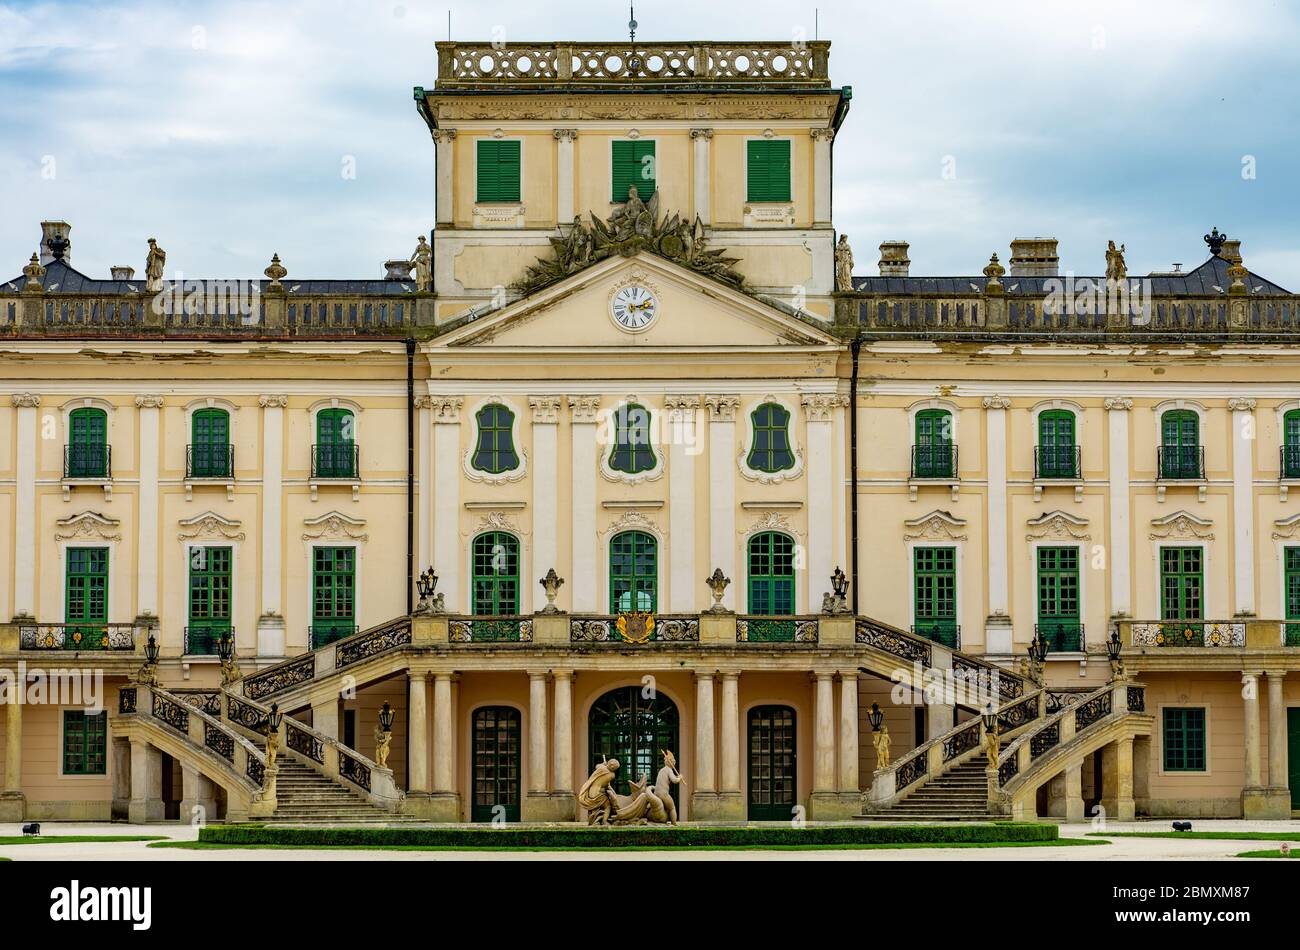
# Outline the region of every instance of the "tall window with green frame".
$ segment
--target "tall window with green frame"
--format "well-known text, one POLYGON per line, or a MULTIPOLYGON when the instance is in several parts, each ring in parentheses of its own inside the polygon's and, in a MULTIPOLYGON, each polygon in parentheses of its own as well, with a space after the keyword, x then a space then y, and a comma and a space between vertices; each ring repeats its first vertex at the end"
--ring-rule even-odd
POLYGON ((476 168, 477 172, 476 199, 478 203, 508 203, 521 201, 521 142, 517 140, 479 140, 476 146, 476 168))
POLYGON ((795 545, 792 536, 777 532, 763 532, 751 538, 748 545, 748 609, 751 614, 761 616, 789 616, 795 614, 795 545))
POLYGON ((1037 477, 1073 479, 1079 477, 1078 452, 1076 445, 1075 414, 1068 410, 1048 410, 1039 414, 1038 420, 1039 436, 1037 477))
POLYGON ((948 410, 930 409, 917 412, 915 424, 916 430, 915 437, 913 475, 918 478, 951 478, 954 474, 954 450, 952 436, 952 415, 948 410))
POLYGON ((473 613, 479 616, 506 616, 519 614, 519 541, 514 535, 504 532, 486 532, 473 539, 471 550, 472 569, 473 613))
POLYGON ((231 465, 229 415, 224 409, 206 409, 194 412, 191 421, 192 434, 189 475, 194 478, 228 478, 232 476, 231 465))
POLYGON ((1162 737, 1164 768, 1165 772, 1201 772, 1206 770, 1206 711, 1204 707, 1165 707, 1162 711, 1162 737))
POLYGON ((1300 646, 1300 547, 1288 546, 1283 551, 1285 608, 1285 645, 1290 646, 1300 646))
POLYGON ((1199 430, 1199 416, 1192 410, 1169 410, 1161 416, 1161 429, 1162 439, 1159 477, 1164 478, 1202 478, 1199 430))
POLYGON ((494 403, 482 407, 476 414, 478 439, 472 462, 473 469, 491 474, 499 474, 517 469, 520 464, 513 442, 514 414, 504 405, 494 403))
POLYGON ((789 431, 790 413, 781 405, 774 403, 764 403, 756 408, 751 414, 753 441, 746 463, 752 470, 771 473, 793 469, 796 460, 791 449, 789 431))
POLYGON ((231 610, 232 548, 195 546, 189 549, 189 620, 185 634, 185 654, 190 655, 216 655, 218 640, 232 633, 231 610))
POLYGON ((953 648, 958 646, 959 631, 957 626, 956 581, 956 547, 919 546, 913 550, 915 633, 953 648))
POLYGON ((65 645, 70 649, 99 649, 103 647, 107 634, 108 548, 73 547, 66 550, 65 623, 67 627, 65 645))
POLYGON ((107 435, 107 413, 101 408, 85 407, 71 411, 69 418, 69 440, 65 469, 68 478, 106 478, 110 475, 107 435))
POLYGON ((311 644, 315 649, 356 632, 355 596, 356 592, 356 547, 317 547, 313 549, 312 606, 311 644))
POLYGON ((353 413, 346 409, 325 409, 318 412, 316 421, 317 439, 314 475, 321 478, 357 478, 355 432, 355 419, 353 413))
POLYGON ((612 142, 612 202, 619 203, 628 201, 630 187, 636 186, 639 200, 648 201, 657 189, 656 149, 654 141, 640 140, 618 140, 612 142))
POLYGON ((1074 546, 1039 547, 1037 551, 1038 591, 1038 633, 1046 639, 1049 650, 1059 652, 1082 650, 1081 635, 1079 584, 1079 548, 1074 546))
MULTIPOLYGON (((1161 619, 1165 621, 1201 621, 1203 617, 1203 548, 1186 546, 1182 547, 1164 547, 1160 549, 1161 581, 1161 619)), ((1178 624, 1165 624, 1165 628, 1176 629, 1178 624)))
POLYGON ((620 405, 614 412, 611 420, 614 430, 614 443, 609 459, 609 466, 612 470, 629 474, 636 474, 654 469, 658 461, 651 445, 651 414, 645 407, 634 403, 620 405))
POLYGON ((787 140, 749 140, 747 144, 747 202, 785 202, 791 200, 791 142, 787 140))
POLYGON ((610 613, 635 611, 655 612, 657 608, 657 539, 645 532, 628 531, 617 534, 610 540, 609 571, 610 613))
POLYGON ((63 710, 63 775, 107 775, 107 712, 92 713, 81 710, 63 710))
POLYGON ((1288 479, 1300 479, 1300 409, 1294 409, 1285 413, 1283 417, 1282 445, 1281 450, 1281 477, 1288 479))

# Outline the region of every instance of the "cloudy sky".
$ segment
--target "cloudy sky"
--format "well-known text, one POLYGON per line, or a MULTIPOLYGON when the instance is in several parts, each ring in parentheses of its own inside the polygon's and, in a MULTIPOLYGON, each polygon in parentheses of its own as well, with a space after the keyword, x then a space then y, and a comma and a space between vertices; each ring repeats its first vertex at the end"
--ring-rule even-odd
MULTIPOLYGON (((1250 268, 1300 292, 1300 2, 1230 0, 952 0, 771 2, 767 0, 642 0, 638 39, 789 39, 800 32, 832 40, 831 77, 854 90, 852 109, 836 145, 835 220, 855 245, 860 273, 872 273, 880 240, 908 239, 915 274, 977 274, 994 250, 1004 258, 1013 236, 1058 236, 1063 267, 1082 274, 1102 271, 1106 239, 1127 243, 1130 274, 1196 265, 1207 255, 1200 237, 1214 225, 1240 239, 1250 268)), ((380 277, 384 259, 407 254, 433 221, 433 147, 412 102, 411 88, 435 84, 435 40, 448 38, 448 3, 399 0, 280 0, 272 2, 4 2, 0 4, 0 270, 16 276, 38 241, 41 218, 71 221, 75 265, 94 276, 121 262, 142 269, 149 235, 168 250, 168 265, 188 276, 259 276, 274 250, 298 277, 380 277), (340 173, 351 159, 356 178, 340 173)), ((464 40, 608 40, 626 33, 625 2, 477 0, 450 5, 452 38, 464 40)))

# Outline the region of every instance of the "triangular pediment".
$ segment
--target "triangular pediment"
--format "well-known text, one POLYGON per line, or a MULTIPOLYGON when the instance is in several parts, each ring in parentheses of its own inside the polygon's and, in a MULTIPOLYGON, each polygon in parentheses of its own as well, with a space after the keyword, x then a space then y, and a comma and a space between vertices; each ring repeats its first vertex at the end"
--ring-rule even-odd
POLYGON ((648 252, 626 257, 611 258, 489 313, 456 322, 433 342, 438 346, 630 348, 804 346, 835 346, 836 340, 821 321, 724 285, 648 252), (617 291, 632 284, 648 290, 655 298, 655 317, 648 327, 631 333, 617 325, 611 315, 611 304, 617 291))

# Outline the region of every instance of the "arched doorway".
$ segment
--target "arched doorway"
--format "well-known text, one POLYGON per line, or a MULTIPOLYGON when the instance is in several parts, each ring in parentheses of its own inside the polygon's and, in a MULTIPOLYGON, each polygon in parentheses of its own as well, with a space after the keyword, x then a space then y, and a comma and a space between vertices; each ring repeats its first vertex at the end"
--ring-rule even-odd
MULTIPOLYGON (((652 783, 663 763, 662 751, 671 751, 680 758, 679 711, 673 702, 661 693, 656 692, 647 697, 641 686, 629 686, 607 692, 594 703, 589 714, 589 755, 591 768, 603 759, 613 758, 619 760, 620 766, 612 787, 621 794, 629 794, 631 781, 646 773, 652 783)), ((672 785, 672 794, 677 801, 677 785, 672 785)))
POLYGON ((796 718, 794 709, 786 706, 770 705, 751 708, 748 715, 748 767, 749 773, 748 820, 761 821, 791 820, 797 800, 796 737, 796 718))
POLYGON ((519 711, 510 707, 495 706, 479 708, 473 714, 473 796, 471 808, 471 821, 488 823, 500 815, 505 821, 516 822, 520 820, 521 729, 519 711))

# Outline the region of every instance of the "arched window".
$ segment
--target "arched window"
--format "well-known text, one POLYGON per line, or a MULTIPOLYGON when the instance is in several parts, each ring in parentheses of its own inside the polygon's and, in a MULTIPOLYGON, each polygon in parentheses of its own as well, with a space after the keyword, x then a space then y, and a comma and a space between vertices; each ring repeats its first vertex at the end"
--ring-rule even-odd
POLYGON ((1282 478, 1300 478, 1300 409, 1287 411, 1283 417, 1282 448, 1282 478))
POLYGON ((917 412, 913 467, 913 478, 952 478, 955 470, 955 452, 952 436, 952 413, 943 409, 928 409, 917 412))
POLYGON ((1199 434, 1199 417, 1193 410, 1167 410, 1161 417, 1161 431, 1162 443, 1160 447, 1159 472, 1161 478, 1202 478, 1201 453, 1199 434))
MULTIPOLYGON (((652 784, 664 762, 662 752, 669 751, 679 754, 679 714, 676 705, 661 691, 645 691, 639 686, 627 686, 607 692, 593 704, 589 716, 589 769, 610 758, 617 759, 620 764, 611 787, 620 794, 630 794, 630 784, 645 775, 652 784)), ((676 800, 678 786, 673 784, 670 791, 676 800)))
POLYGON ((205 409, 194 412, 191 419, 191 443, 187 476, 193 478, 231 478, 233 461, 229 439, 230 429, 228 412, 221 409, 205 409))
POLYGON ((611 613, 634 611, 654 612, 657 608, 657 539, 645 532, 629 531, 616 534, 610 541, 610 565, 609 584, 611 613))
POLYGON ((356 478, 358 470, 357 463, 357 449, 355 441, 355 417, 350 409, 323 409, 317 414, 316 427, 317 441, 314 454, 313 476, 321 478, 356 478))
POLYGON ((1040 478, 1077 478, 1079 474, 1076 440, 1076 416, 1071 410, 1049 410, 1038 414, 1038 448, 1036 476, 1040 478))
POLYGON ((746 463, 752 470, 770 473, 792 469, 796 462, 790 447, 789 427, 790 413, 777 403, 764 403, 755 409, 751 415, 753 434, 753 443, 746 463))
POLYGON ((794 570, 794 539, 785 534, 776 532, 763 532, 750 539, 748 547, 748 597, 750 614, 762 616, 774 616, 793 615, 795 611, 794 570))
POLYGON ((110 478, 110 451, 107 442, 107 413, 101 408, 87 407, 74 410, 69 415, 69 441, 65 463, 65 472, 67 478, 110 478))
POLYGON ((654 469, 657 461, 650 441, 651 415, 648 409, 636 403, 629 403, 620 406, 613 414, 614 444, 609 460, 609 466, 612 470, 629 474, 636 474, 654 469))
POLYGON ((513 443, 514 414, 504 405, 494 403, 482 407, 476 414, 478 433, 477 445, 472 460, 472 465, 475 469, 491 474, 498 474, 516 469, 519 465, 519 458, 513 443))
POLYGON ((504 532, 487 532, 476 537, 472 545, 473 614, 480 616, 502 616, 519 614, 519 540, 514 536, 504 532))

